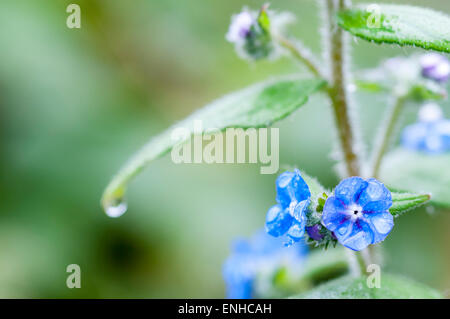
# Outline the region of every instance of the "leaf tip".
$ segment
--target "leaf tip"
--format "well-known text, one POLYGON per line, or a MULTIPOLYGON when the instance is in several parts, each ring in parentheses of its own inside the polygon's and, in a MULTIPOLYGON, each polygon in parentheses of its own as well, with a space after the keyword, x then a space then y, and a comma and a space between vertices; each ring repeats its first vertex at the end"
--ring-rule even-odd
POLYGON ((110 183, 105 190, 102 196, 101 201, 101 205, 106 215, 112 218, 117 218, 124 214, 127 210, 127 204, 124 198, 125 192, 125 188, 122 186, 116 186, 112 183, 110 183))

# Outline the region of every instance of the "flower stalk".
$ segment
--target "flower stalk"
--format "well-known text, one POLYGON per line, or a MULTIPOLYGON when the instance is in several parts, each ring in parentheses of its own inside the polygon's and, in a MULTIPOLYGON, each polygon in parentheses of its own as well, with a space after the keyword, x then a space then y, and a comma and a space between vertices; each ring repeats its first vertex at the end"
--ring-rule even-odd
POLYGON ((294 58, 298 60, 306 66, 315 76, 323 78, 324 76, 317 63, 311 53, 300 45, 293 42, 287 38, 277 34, 278 35, 273 35, 274 40, 280 45, 286 49, 291 53, 294 58))
POLYGON ((335 20, 336 11, 346 9, 346 2, 343 0, 327 0, 324 6, 326 23, 328 27, 326 34, 328 37, 328 50, 327 54, 330 62, 330 74, 328 94, 331 100, 335 120, 338 133, 339 142, 341 147, 346 167, 346 176, 360 176, 360 164, 358 156, 355 150, 355 133, 350 118, 348 98, 346 87, 347 80, 345 70, 348 57, 346 55, 347 50, 344 31, 336 25, 335 20))
MULTIPOLYGON (((355 135, 350 116, 347 89, 347 80, 345 70, 348 57, 346 54, 348 51, 346 47, 348 45, 344 39, 345 35, 342 29, 336 25, 335 18, 337 11, 345 9, 347 5, 345 0, 325 0, 324 9, 324 22, 327 28, 325 32, 327 50, 327 57, 330 62, 330 71, 328 94, 331 101, 340 144, 346 168, 346 176, 361 176, 361 171, 359 158, 355 148, 355 135)), ((361 274, 366 274, 366 270, 370 259, 370 252, 366 249, 367 251, 365 259, 361 253, 349 252, 354 257, 350 259, 356 260, 361 274)))
POLYGON ((386 120, 382 122, 383 126, 380 128, 378 136, 379 136, 378 142, 375 143, 374 150, 372 158, 372 163, 371 174, 374 178, 378 178, 379 173, 383 158, 394 138, 394 134, 397 126, 405 103, 406 97, 404 96, 399 96, 394 98, 394 101, 390 104, 386 114, 386 120))

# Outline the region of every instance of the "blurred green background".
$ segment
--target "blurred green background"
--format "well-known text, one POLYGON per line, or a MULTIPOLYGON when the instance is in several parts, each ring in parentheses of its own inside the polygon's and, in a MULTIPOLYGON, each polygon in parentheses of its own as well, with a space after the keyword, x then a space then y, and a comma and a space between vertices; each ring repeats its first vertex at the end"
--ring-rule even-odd
MULTIPOLYGON (((259 175, 259 165, 242 165, 173 164, 168 156, 155 162, 131 184, 128 195, 129 211, 122 218, 110 219, 102 212, 99 202, 104 186, 127 158, 149 138, 218 96, 274 75, 305 71, 302 67, 285 58, 275 62, 248 63, 239 59, 224 38, 231 16, 246 4, 257 9, 263 1, 145 0, 28 1, 18 0, 1 0, 0 8, 0 297, 45 298, 155 298, 178 297, 219 298, 225 296, 220 267, 229 252, 230 241, 237 236, 248 236, 263 226, 266 211, 275 201, 274 175, 259 175), (79 263, 82 273, 82 289, 67 289, 66 284, 66 265, 79 263), (80 4, 82 13, 82 29, 66 28, 66 6, 71 3, 80 4)), ((450 288, 450 212, 437 209, 421 209, 400 219, 385 244, 387 270, 411 276, 445 292, 450 288)), ((280 129, 280 160, 282 165, 295 165, 316 176, 329 188, 337 183, 330 154, 334 133, 327 100, 318 94, 305 107, 277 125, 280 129)), ((316 52, 320 51, 317 8, 314 0, 286 0, 273 3, 271 8, 295 12, 299 19, 291 30, 316 52)), ((354 68, 373 68, 383 58, 420 51, 396 47, 382 47, 355 40, 353 44, 354 68)), ((370 141, 386 103, 384 96, 356 94, 361 106, 360 124, 366 141, 370 141)), ((397 3, 425 5, 450 13, 449 0, 431 1, 397 1, 397 3)), ((414 121, 413 109, 408 116, 408 121, 414 121)))

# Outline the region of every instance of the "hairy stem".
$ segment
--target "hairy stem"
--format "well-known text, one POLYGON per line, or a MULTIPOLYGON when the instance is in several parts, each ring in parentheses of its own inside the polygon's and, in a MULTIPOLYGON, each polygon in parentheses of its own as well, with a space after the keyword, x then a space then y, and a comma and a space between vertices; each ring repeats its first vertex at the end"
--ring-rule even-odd
POLYGON ((375 144, 373 153, 372 158, 372 163, 371 174, 374 178, 378 178, 379 172, 381 165, 383 157, 387 151, 393 140, 394 134, 401 114, 405 103, 405 99, 404 95, 399 97, 395 97, 394 101, 390 104, 386 114, 386 118, 383 122, 378 134, 377 135, 379 138, 375 144))
MULTIPOLYGON (((348 94, 346 90, 347 86, 346 67, 349 58, 347 44, 345 40, 345 35, 343 30, 337 26, 335 19, 336 12, 345 9, 347 5, 345 0, 325 0, 323 16, 325 20, 326 29, 324 30, 327 50, 327 59, 330 64, 330 70, 328 94, 331 101, 338 133, 339 142, 340 144, 346 169, 346 176, 360 176, 361 172, 360 161, 355 147, 356 143, 355 129, 352 125, 350 115, 348 94)), ((359 274, 367 274, 367 267, 372 259, 370 251, 366 249, 364 252, 358 252, 348 251, 349 262, 354 265, 359 270, 359 274)), ((355 269, 354 273, 358 273, 355 269)))
POLYGON ((279 44, 290 52, 294 58, 298 60, 306 66, 315 76, 323 78, 324 76, 321 71, 317 63, 314 59, 314 57, 309 51, 299 44, 297 44, 286 38, 280 35, 274 35, 274 38, 279 44))
POLYGON ((328 28, 326 31, 328 38, 328 56, 330 63, 330 74, 328 94, 331 100, 336 124, 338 132, 338 137, 345 163, 347 176, 357 176, 361 175, 359 158, 355 149, 356 144, 354 130, 351 123, 349 109, 348 97, 346 89, 347 80, 345 72, 345 66, 349 57, 345 55, 347 51, 344 36, 344 31, 337 26, 335 20, 335 15, 337 10, 345 9, 346 5, 344 0, 326 0, 325 9, 325 17, 328 28))

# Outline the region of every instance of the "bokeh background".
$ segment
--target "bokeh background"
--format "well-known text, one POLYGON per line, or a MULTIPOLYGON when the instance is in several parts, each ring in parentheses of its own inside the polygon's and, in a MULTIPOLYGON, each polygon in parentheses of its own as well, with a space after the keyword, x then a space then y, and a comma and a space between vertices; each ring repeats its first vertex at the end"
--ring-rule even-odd
MULTIPOLYGON (((237 236, 248 236, 263 226, 266 211, 275 201, 274 175, 259 175, 259 164, 230 165, 173 164, 167 156, 153 163, 131 184, 128 195, 129 211, 121 218, 111 219, 104 214, 99 203, 104 186, 127 158, 151 137, 218 96, 274 75, 307 71, 287 58, 274 62, 248 63, 239 59, 224 38, 232 14, 237 12, 246 4, 257 9, 263 1, 143 0, 30 1, 18 0, 1 0, 0 8, 0 297, 43 298, 155 298, 178 297, 219 298, 225 296, 220 267, 229 252, 230 241, 237 236), (69 3, 79 3, 82 13, 82 29, 66 28, 66 8, 69 3), (80 264, 82 273, 82 289, 66 288, 66 266, 73 263, 80 264)), ((450 288, 450 212, 437 209, 418 210, 401 218, 383 247, 386 251, 386 270, 402 273, 447 293, 450 288)), ((295 165, 316 176, 329 188, 337 184, 330 155, 334 135, 328 102, 319 94, 292 116, 276 125, 280 130, 280 160, 282 165, 295 165)), ((314 0, 282 0, 272 4, 272 8, 293 11, 299 18, 291 30, 316 52, 320 53, 317 7, 314 0)), ((372 68, 386 57, 413 53, 419 50, 396 47, 381 47, 356 39, 353 43, 354 68, 372 68)), ((386 103, 386 97, 358 93, 355 98, 360 102, 361 114, 359 124, 369 145, 386 103)), ((425 5, 450 13, 449 0, 405 1, 396 3, 425 5)), ((406 121, 414 121, 415 110, 411 109, 406 121)))

